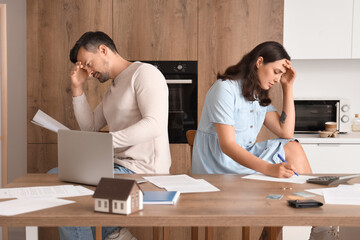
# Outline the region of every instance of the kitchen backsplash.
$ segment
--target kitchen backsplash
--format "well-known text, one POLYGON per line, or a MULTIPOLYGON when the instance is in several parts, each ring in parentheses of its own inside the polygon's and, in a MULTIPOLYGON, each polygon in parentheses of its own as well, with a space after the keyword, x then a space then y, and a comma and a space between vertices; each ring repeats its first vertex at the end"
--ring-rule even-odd
POLYGON ((293 60, 292 62, 294 67, 297 72, 297 77, 294 86, 294 94, 295 98, 300 97, 337 97, 346 98, 351 101, 351 118, 354 118, 354 113, 360 113, 360 59, 352 60, 343 59, 345 60, 293 60))

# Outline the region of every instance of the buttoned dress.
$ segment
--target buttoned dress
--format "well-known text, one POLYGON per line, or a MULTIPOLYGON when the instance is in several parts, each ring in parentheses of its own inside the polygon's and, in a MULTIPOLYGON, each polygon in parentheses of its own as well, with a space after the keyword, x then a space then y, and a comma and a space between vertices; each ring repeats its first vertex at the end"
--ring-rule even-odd
POLYGON ((253 101, 249 101, 244 98, 241 88, 241 81, 229 80, 224 81, 219 78, 213 85, 207 93, 200 121, 194 141, 192 159, 192 173, 205 174, 228 174, 232 173, 237 174, 252 174, 257 172, 238 163, 222 152, 215 126, 216 123, 234 126, 236 143, 252 154, 262 159, 267 162, 275 164, 281 162, 277 155, 279 153, 286 158, 283 146, 294 139, 284 139, 280 138, 268 140, 260 142, 256 142, 257 136, 264 122, 266 113, 272 111, 277 111, 271 104, 267 106, 261 106, 257 100, 253 101))

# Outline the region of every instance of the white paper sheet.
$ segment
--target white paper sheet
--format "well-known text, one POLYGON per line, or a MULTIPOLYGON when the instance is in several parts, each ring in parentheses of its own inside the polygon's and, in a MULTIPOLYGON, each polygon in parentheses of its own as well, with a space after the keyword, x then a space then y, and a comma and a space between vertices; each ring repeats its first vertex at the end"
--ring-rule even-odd
POLYGON ((56 120, 45 113, 39 109, 35 115, 32 120, 32 123, 48 129, 52 131, 57 133, 59 129, 71 130, 56 120))
POLYGON ((196 183, 184 183, 181 187, 180 185, 176 186, 169 186, 164 188, 168 191, 178 191, 182 193, 186 193, 203 192, 209 192, 220 191, 220 190, 208 182, 203 179, 198 179, 196 183))
MULTIPOLYGON (((341 189, 360 189, 360 184, 347 185, 341 184, 336 187, 332 187, 332 189, 336 188, 341 189)), ((304 190, 315 194, 317 194, 323 196, 323 190, 328 189, 330 188, 328 187, 329 188, 324 188, 310 189, 306 189, 304 190)))
POLYGON ((56 186, 42 186, 36 187, 14 188, 4 188, 0 189, 0 199, 9 198, 34 198, 57 197, 70 197, 81 196, 92 195, 94 192, 82 186, 66 185, 60 185, 56 186))
POLYGON ((0 215, 7 216, 11 216, 24 213, 31 212, 35 211, 49 208, 68 204, 75 203, 74 201, 60 199, 52 198, 31 198, 25 199, 18 199, 1 202, 0 203, 0 215))
POLYGON ((185 174, 180 174, 182 175, 159 176, 149 177, 142 177, 144 178, 155 185, 161 188, 164 188, 169 191, 178 191, 182 193, 205 192, 221 191, 219 189, 214 186, 203 179, 195 179, 185 174))
POLYGON ((324 198, 326 204, 332 204, 353 205, 360 205, 360 188, 357 186, 354 186, 350 187, 344 187, 330 188, 324 189, 322 190, 324 198))
POLYGON ((293 175, 292 177, 288 178, 277 178, 268 176, 261 174, 251 174, 253 175, 249 175, 242 177, 246 179, 259 180, 266 181, 281 182, 285 182, 301 184, 307 183, 306 182, 307 179, 316 177, 316 176, 298 175, 300 176, 293 175))

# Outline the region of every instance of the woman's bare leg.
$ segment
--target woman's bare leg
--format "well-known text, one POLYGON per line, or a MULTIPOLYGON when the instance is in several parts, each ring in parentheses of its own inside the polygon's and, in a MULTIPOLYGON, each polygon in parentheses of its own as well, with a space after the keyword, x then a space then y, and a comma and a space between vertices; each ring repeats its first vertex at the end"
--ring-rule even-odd
POLYGON ((288 163, 294 165, 298 172, 299 173, 304 174, 308 174, 312 173, 312 171, 309 163, 305 153, 300 143, 296 141, 291 141, 284 145, 285 157, 288 163))

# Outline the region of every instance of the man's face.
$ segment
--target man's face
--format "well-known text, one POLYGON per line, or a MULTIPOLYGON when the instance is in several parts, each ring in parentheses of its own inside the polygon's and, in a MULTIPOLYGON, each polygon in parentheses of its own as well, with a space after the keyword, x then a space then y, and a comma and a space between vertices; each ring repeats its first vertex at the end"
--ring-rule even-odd
POLYGON ((109 63, 106 57, 106 56, 107 55, 102 52, 102 48, 98 47, 95 52, 89 51, 87 50, 83 47, 81 47, 78 52, 77 58, 78 62, 80 62, 82 66, 82 69, 86 71, 88 75, 97 79, 102 83, 107 82, 110 78, 109 67, 109 63))

